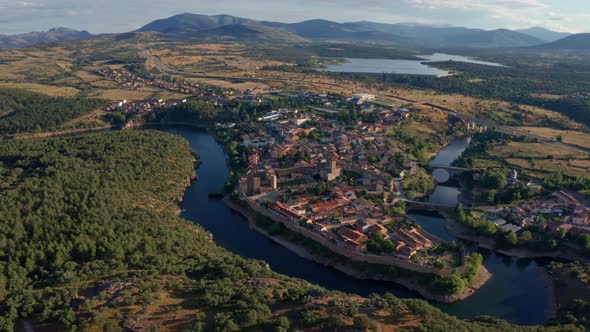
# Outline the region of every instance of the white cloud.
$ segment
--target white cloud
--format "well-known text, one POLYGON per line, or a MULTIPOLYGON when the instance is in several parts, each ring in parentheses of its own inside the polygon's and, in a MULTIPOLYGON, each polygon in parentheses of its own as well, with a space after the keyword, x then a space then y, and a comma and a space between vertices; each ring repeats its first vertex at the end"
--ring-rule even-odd
POLYGON ((224 13, 258 19, 292 22, 315 18, 324 18, 339 21, 371 20, 391 23, 400 22, 413 22, 474 27, 490 29, 503 27, 510 28, 519 28, 535 25, 545 26, 557 29, 577 31, 590 29, 582 15, 590 12, 590 1, 584 0, 386 0, 248 0, 165 0, 19 0, 0 0, 0 29, 12 33, 44 29, 62 25, 80 29, 87 29, 94 32, 119 32, 128 30, 133 26, 140 26, 152 20, 184 12, 211 14, 224 13))

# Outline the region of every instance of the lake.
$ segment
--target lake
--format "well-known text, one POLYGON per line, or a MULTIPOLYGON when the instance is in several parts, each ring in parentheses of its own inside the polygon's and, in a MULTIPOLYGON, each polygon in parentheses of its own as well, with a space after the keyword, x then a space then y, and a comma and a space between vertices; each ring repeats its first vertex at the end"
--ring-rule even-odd
POLYGON ((503 66, 500 64, 482 61, 467 57, 455 55, 450 55, 442 53, 436 53, 431 55, 420 55, 425 60, 409 60, 387 59, 372 59, 350 58, 343 58, 344 62, 326 65, 322 70, 329 72, 358 73, 371 73, 375 74, 386 73, 391 73, 413 75, 442 76, 450 74, 446 70, 437 69, 427 64, 430 62, 436 62, 449 61, 464 62, 492 66, 503 66))
MULTIPOLYGON (((222 188, 229 173, 224 152, 221 145, 216 142, 211 135, 198 130, 170 128, 165 131, 184 137, 189 142, 191 149, 199 154, 202 163, 197 170, 198 180, 187 189, 184 201, 181 206, 183 218, 198 224, 213 234, 215 243, 243 257, 266 261, 274 271, 293 277, 301 278, 329 289, 366 296, 372 293, 384 293, 389 292, 401 298, 421 298, 418 294, 390 282, 364 281, 350 277, 336 270, 303 258, 297 255, 250 228, 245 218, 229 209, 221 200, 209 199, 208 193, 222 188)), ((472 318, 482 315, 493 315, 520 324, 541 324, 545 322, 544 313, 547 306, 547 291, 544 287, 539 275, 540 264, 534 261, 510 259, 491 252, 473 248, 484 253, 484 264, 493 275, 493 279, 469 299, 452 305, 432 303, 447 313, 463 318, 472 318)), ((436 215, 425 216, 413 214, 414 218, 432 233, 442 235, 445 220, 436 215)))

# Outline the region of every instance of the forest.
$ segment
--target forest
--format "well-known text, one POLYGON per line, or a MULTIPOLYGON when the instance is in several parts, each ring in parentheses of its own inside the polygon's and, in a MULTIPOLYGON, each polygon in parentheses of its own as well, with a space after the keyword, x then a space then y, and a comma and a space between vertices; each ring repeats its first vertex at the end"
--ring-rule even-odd
POLYGON ((87 114, 105 105, 107 101, 98 99, 78 98, 54 97, 19 89, 6 89, 0 88, 0 132, 4 134, 13 134, 23 132, 31 132, 46 131, 50 129, 56 129, 58 126, 87 114))

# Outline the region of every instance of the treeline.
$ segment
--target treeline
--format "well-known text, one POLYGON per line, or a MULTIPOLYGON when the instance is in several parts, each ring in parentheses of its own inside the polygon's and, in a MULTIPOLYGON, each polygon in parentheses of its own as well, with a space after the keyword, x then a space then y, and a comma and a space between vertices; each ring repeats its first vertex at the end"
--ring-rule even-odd
POLYGON ((44 131, 51 129, 55 129, 60 125, 89 113, 105 105, 107 101, 98 99, 92 99, 77 97, 70 98, 62 97, 53 97, 42 94, 16 89, 4 89, 0 88, 0 132, 6 134, 11 134, 23 132, 44 131))
POLYGON ((586 328, 586 330, 590 329, 590 301, 586 296, 589 292, 589 282, 587 277, 590 273, 590 264, 578 262, 552 262, 546 267, 547 271, 555 285, 555 292, 568 292, 568 294, 575 294, 572 299, 567 299, 566 302, 558 303, 559 307, 557 316, 551 320, 551 324, 574 324, 582 326, 586 328))

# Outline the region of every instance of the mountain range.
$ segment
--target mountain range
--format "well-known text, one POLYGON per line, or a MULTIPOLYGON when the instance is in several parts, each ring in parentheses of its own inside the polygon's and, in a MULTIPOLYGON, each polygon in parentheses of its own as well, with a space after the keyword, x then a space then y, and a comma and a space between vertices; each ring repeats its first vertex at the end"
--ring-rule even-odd
POLYGON ((89 39, 95 37, 87 31, 80 31, 64 28, 55 28, 48 31, 42 32, 32 32, 23 34, 11 35, 0 35, 0 47, 5 48, 21 48, 39 44, 71 40, 89 39))
MULTIPOLYGON (((219 15, 211 16, 186 13, 155 21, 137 30, 143 32, 155 32, 167 35, 181 34, 186 35, 191 33, 198 35, 205 31, 213 32, 217 28, 234 25, 243 26, 264 26, 273 30, 265 29, 266 32, 274 31, 279 36, 278 31, 286 32, 310 40, 319 40, 358 41, 388 43, 413 47, 483 47, 490 48, 523 47, 543 44, 544 41, 530 35, 505 29, 491 30, 473 29, 454 27, 446 27, 412 24, 390 24, 367 22, 366 21, 342 23, 319 19, 293 23, 259 21, 227 15, 219 15)), ((231 38, 239 30, 234 29, 230 31, 222 30, 214 34, 220 37, 231 38)))
POLYGON ((590 33, 582 33, 578 34, 570 35, 562 39, 560 39, 551 43, 535 46, 534 49, 544 51, 554 51, 554 50, 579 52, 581 51, 585 52, 590 51, 590 33))
MULTIPOLYGON (((222 40, 249 41, 286 44, 322 40, 387 44, 413 48, 527 48, 548 50, 564 50, 590 51, 590 34, 571 35, 538 27, 520 30, 497 29, 489 30, 407 23, 388 24, 365 21, 340 23, 321 19, 311 20, 295 23, 260 21, 228 15, 203 15, 184 13, 149 23, 134 32, 139 32, 159 35, 169 38, 190 38, 222 40)), ((86 31, 79 31, 63 28, 58 28, 43 32, 36 32, 7 36, 0 35, 0 47, 11 48, 25 47, 37 44, 67 40, 86 39, 97 37, 86 31)))
POLYGON ((530 27, 532 28, 515 30, 515 31, 534 37, 549 43, 562 39, 572 34, 569 33, 559 32, 552 31, 541 27, 530 27))

